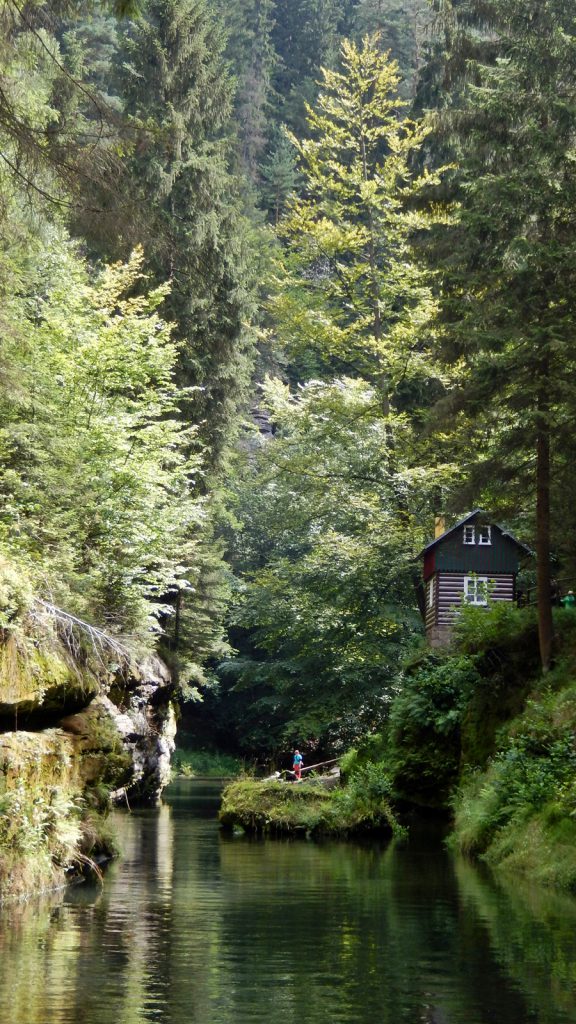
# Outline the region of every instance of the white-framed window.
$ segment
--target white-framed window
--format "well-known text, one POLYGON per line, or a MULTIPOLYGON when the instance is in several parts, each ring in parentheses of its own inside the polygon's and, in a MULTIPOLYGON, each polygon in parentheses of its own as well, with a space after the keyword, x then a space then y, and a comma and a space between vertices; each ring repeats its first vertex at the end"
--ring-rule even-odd
POLYGON ((434 605, 434 576, 428 582, 428 607, 433 609, 434 605))
POLYGON ((478 526, 478 545, 491 545, 491 526, 489 525, 478 526))
POLYGON ((488 602, 488 577, 482 576, 470 576, 464 578, 464 595, 467 603, 475 605, 486 606, 488 602))
POLYGON ((463 543, 467 545, 474 545, 476 541, 475 536, 475 525, 465 525, 463 532, 463 543))

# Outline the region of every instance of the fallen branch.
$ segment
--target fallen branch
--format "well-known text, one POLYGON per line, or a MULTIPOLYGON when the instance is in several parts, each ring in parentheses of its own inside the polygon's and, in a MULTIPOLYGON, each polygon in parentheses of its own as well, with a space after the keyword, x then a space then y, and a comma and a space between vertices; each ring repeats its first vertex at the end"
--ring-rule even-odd
MULTIPOLYGON (((103 630, 90 624, 50 603, 35 597, 34 604, 38 606, 55 621, 58 635, 74 658, 78 660, 82 652, 83 646, 78 637, 79 632, 83 638, 87 637, 98 660, 103 668, 107 667, 104 658, 104 652, 112 652, 120 662, 123 667, 128 667, 132 661, 132 657, 128 648, 115 638, 103 630)), ((39 618, 32 609, 31 614, 33 618, 39 618)))

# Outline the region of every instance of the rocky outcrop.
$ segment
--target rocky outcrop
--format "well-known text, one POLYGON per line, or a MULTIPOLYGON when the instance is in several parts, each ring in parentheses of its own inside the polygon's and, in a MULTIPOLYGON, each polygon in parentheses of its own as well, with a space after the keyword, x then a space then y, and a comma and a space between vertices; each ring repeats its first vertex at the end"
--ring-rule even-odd
POLYGON ((86 708, 61 720, 61 729, 77 738, 79 756, 83 764, 82 773, 88 785, 104 777, 112 784, 111 799, 117 802, 125 800, 156 803, 170 778, 170 763, 176 732, 176 719, 172 702, 173 688, 168 668, 157 658, 150 656, 134 667, 120 681, 102 689, 86 708), (112 761, 118 757, 124 762, 120 765, 112 761))
POLYGON ((42 602, 40 610, 27 616, 12 630, 0 630, 0 896, 18 894, 59 882, 105 846, 98 834, 98 815, 112 802, 155 804, 169 779, 176 727, 173 684, 167 666, 155 655, 130 653, 114 638, 42 602))

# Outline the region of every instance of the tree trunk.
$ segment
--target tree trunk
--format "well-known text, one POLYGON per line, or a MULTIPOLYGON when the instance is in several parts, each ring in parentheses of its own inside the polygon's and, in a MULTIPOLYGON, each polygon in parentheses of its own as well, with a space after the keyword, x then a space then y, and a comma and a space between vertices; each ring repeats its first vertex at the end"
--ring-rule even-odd
POLYGON ((536 515, 537 577, 539 646, 543 674, 549 670, 552 658, 554 634, 551 601, 550 546, 550 435, 547 361, 542 375, 538 399, 536 448, 537 456, 536 483, 537 492, 536 515))

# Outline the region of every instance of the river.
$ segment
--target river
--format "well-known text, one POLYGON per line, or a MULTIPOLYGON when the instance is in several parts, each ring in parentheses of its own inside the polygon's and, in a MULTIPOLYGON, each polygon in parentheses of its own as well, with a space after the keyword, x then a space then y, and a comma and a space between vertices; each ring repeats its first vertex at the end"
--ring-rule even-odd
POLYGON ((108 872, 104 887, 81 886, 0 911, 0 1023, 7 1024, 346 1024, 559 1024, 576 1021, 576 899, 509 881, 496 882, 490 875, 445 852, 437 837, 414 835, 408 844, 254 840, 220 835, 216 819, 218 794, 215 785, 182 781, 171 786, 161 809, 115 814, 124 856, 108 872))

